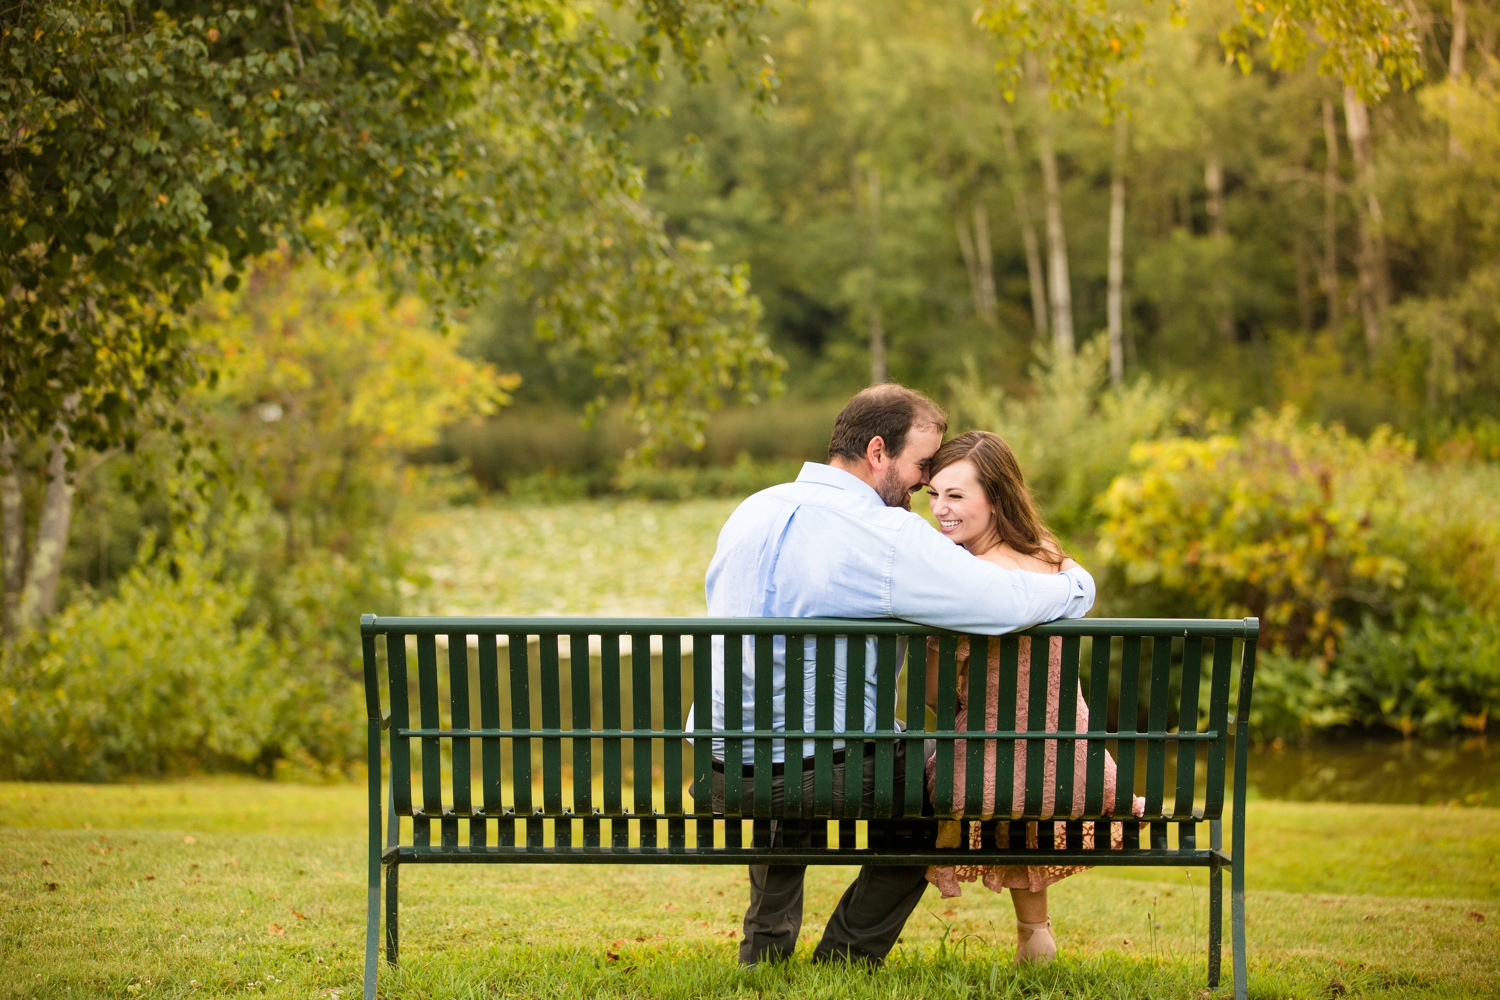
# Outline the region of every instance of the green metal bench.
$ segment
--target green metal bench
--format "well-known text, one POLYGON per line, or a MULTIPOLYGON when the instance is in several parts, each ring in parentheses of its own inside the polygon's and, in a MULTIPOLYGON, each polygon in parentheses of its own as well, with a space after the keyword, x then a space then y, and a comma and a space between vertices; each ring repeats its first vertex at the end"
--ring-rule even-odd
MULTIPOLYGON (((1059 732, 1045 733, 1039 720, 1023 731, 955 731, 958 634, 897 620, 784 619, 428 618, 365 616, 361 623, 369 734, 369 866, 365 998, 375 997, 383 872, 387 961, 399 956, 399 873, 402 865, 443 863, 864 864, 984 864, 1194 866, 1209 868, 1208 986, 1220 981, 1223 869, 1231 871, 1234 996, 1246 997, 1244 894, 1245 781, 1248 719, 1258 620, 1082 619, 1039 625, 1019 635, 1063 638, 1059 732), (1010 772, 1017 741, 1029 746, 1022 819, 1043 821, 1044 744, 1058 743, 1055 802, 1072 803, 1075 780, 1085 782, 1085 816, 1066 821, 1066 849, 1041 836, 1037 848, 938 849, 924 846, 939 819, 978 819, 985 741, 995 742, 1001 775, 1010 772), (813 848, 770 848, 772 748, 785 740, 788 793, 783 808, 794 822, 807 815, 798 776, 813 771, 813 848), (1145 817, 1125 824, 1124 849, 1112 849, 1105 828, 1085 850, 1085 825, 1102 816, 1105 749, 1115 753, 1121 797, 1143 783, 1145 817), (710 730, 710 643, 723 635, 726 673, 754 686, 754 718, 744 720, 737 699, 726 698, 726 733, 710 730), (834 742, 875 756, 874 807, 861 805, 859 768, 847 768, 846 815, 832 814, 834 742), (937 794, 925 813, 923 781, 907 780, 899 798, 893 776, 896 741, 909 741, 918 761, 924 740, 936 743, 937 794), (772 640, 787 636, 786 717, 795 726, 813 704, 815 730, 772 730, 772 640), (730 761, 750 745, 755 764, 749 777, 724 768, 724 810, 710 809, 711 735, 721 738, 730 761), (927 636, 939 636, 937 712, 906 711, 906 730, 897 726, 900 705, 924 705, 927 636), (835 647, 840 635, 849 640, 844 726, 834 725, 835 647), (951 790, 956 742, 965 739, 968 812, 954 812, 951 790), (1234 742, 1232 852, 1224 852, 1221 828, 1232 724, 1234 742), (864 732, 868 640, 874 646, 875 732, 864 732), (802 638, 815 638, 814 689, 805 691, 802 638), (1074 738, 1080 674, 1092 728, 1074 738), (1084 774, 1074 774, 1075 740, 1088 744, 1084 774), (750 814, 741 814, 744 780, 749 780, 750 814), (1197 824, 1207 822, 1208 846, 1199 846, 1197 824), (1238 660, 1236 713, 1228 710, 1238 660), (688 704, 694 705, 694 730, 683 729, 688 704), (1144 782, 1135 780, 1142 743, 1144 782)), ((1030 663, 1020 663, 1018 636, 971 636, 970 703, 982 703, 988 659, 981 644, 999 643, 1001 719, 1013 718, 1016 672, 1030 670, 1028 720, 1045 719, 1049 642, 1032 642, 1030 663)), ((994 814, 1012 815, 1011 783, 1001 780, 994 814)))

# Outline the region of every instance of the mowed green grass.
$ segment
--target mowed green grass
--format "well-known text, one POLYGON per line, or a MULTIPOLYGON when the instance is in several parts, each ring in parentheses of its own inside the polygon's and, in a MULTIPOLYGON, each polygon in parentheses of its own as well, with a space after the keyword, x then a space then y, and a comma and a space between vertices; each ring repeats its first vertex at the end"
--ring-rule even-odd
POLYGON ((408 535, 416 567, 429 577, 430 584, 399 612, 376 608, 377 612, 452 615, 702 616, 705 612, 704 576, 723 524, 739 500, 702 499, 668 503, 634 500, 597 499, 550 504, 493 503, 424 514, 413 519, 408 535))
MULTIPOLYGON (((629 997, 1203 997, 1207 875, 1099 869, 1054 887, 1053 916, 1064 959, 1051 969, 1027 974, 1012 967, 1013 926, 1008 899, 972 886, 956 901, 929 890, 888 966, 875 973, 814 967, 802 959, 786 968, 741 972, 734 963, 747 879, 741 867, 492 866, 403 869, 403 964, 396 973, 382 967, 382 993, 415 998, 624 996, 629 997)), ((0 839, 0 997, 208 997, 213 996, 354 997, 361 983, 365 886, 364 789, 225 781, 131 786, 0 784, 6 827, 0 839)), ((1500 811, 1258 802, 1249 811, 1249 922, 1252 996, 1492 997, 1500 994, 1500 811)), ((802 949, 809 950, 853 870, 811 869, 802 949)))

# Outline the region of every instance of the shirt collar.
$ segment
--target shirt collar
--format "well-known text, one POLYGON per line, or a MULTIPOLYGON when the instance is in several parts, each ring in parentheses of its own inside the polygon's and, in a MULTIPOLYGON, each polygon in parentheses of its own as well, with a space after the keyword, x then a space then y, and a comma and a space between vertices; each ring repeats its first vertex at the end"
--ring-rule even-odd
POLYGON ((812 483, 849 491, 885 506, 884 502, 870 485, 847 471, 825 464, 805 461, 796 481, 800 483, 812 483))

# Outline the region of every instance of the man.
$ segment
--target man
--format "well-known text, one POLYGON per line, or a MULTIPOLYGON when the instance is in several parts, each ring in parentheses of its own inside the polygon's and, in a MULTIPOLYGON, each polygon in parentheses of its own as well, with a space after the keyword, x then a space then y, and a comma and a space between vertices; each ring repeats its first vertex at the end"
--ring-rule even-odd
MULTIPOLYGON (((774 487, 746 499, 724 525, 706 579, 708 614, 714 617, 893 617, 980 634, 999 634, 1056 618, 1083 616, 1092 605, 1095 591, 1091 576, 1069 559, 1059 574, 1043 575, 1006 570, 968 554, 910 511, 910 495, 926 483, 926 468, 946 431, 946 415, 929 398, 903 387, 886 383, 858 392, 838 416, 829 445, 829 464, 806 463, 796 482, 774 487)), ((890 950, 926 886, 923 866, 865 866, 831 917, 813 958, 880 963, 890 950)), ((804 866, 753 866, 739 960, 747 966, 791 957, 802 918, 804 866)), ((722 767, 743 766, 750 776, 754 750, 747 739, 744 761, 723 761, 723 740, 715 740, 714 809, 723 809, 722 767)), ((841 808, 845 766, 863 766, 867 800, 872 794, 874 756, 846 763, 836 743, 835 810, 841 808)), ((780 638, 775 643, 774 729, 784 730, 785 648, 780 638)), ((724 729, 724 662, 721 640, 714 652, 713 729, 724 729)), ((846 640, 840 638, 835 661, 836 729, 843 732, 846 640)), ((753 655, 747 650, 741 691, 746 729, 754 718, 753 655)), ((867 653, 866 731, 874 731, 875 657, 873 647, 867 653)), ((775 846, 808 846, 808 830, 789 831, 776 822, 771 835, 775 846)), ((783 789, 782 746, 776 746, 772 807, 780 809, 783 789)), ((810 642, 804 658, 810 692, 815 656, 810 642)), ((897 779, 904 777, 905 747, 897 744, 897 779)), ((807 729, 813 729, 812 698, 807 698, 807 729)), ((912 780, 922 780, 922 767, 913 761, 912 780)), ((811 802, 811 767, 804 800, 811 802)), ((744 781, 747 816, 751 782, 744 781)))

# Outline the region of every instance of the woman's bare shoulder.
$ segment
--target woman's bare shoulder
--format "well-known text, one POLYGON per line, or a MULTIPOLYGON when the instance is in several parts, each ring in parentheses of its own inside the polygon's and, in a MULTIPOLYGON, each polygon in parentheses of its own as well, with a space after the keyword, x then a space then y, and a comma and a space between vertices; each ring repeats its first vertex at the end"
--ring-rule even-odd
POLYGON ((989 561, 1006 569, 1027 569, 1017 558, 1026 558, 1008 547, 1002 544, 990 549, 976 558, 989 561))
POLYGON ((1024 570, 1029 572, 1049 574, 1057 572, 1056 564, 1038 556, 1022 553, 1004 542, 987 552, 985 557, 998 556, 992 560, 1008 568, 1024 570))

